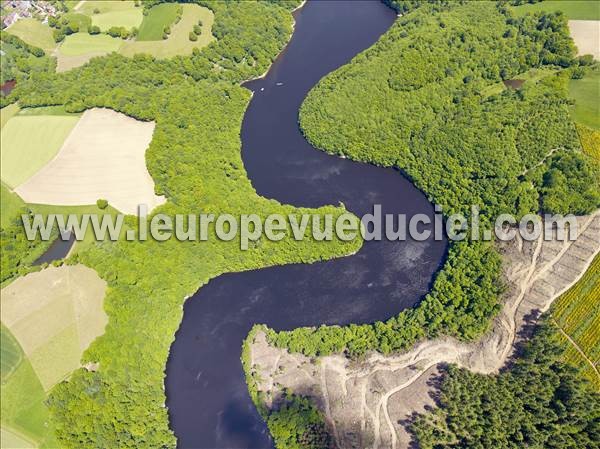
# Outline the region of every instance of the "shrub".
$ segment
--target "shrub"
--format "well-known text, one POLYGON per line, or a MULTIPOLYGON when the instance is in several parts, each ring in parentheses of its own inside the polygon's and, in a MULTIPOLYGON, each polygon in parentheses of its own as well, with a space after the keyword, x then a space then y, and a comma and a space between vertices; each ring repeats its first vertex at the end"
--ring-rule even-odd
POLYGON ((88 32, 91 36, 92 35, 100 34, 101 31, 99 27, 95 25, 92 25, 88 27, 88 32))
POLYGON ((193 28, 193 33, 197 35, 201 35, 202 30, 201 26, 197 25, 196 24, 193 28))
POLYGON ((196 41, 198 40, 198 36, 193 32, 190 32, 189 35, 189 40, 192 41, 196 41))
POLYGON ((98 208, 103 210, 107 208, 108 204, 108 201, 105 199, 98 199, 96 202, 96 204, 98 208))
POLYGON ((101 11, 97 8, 94 8, 93 13, 94 14, 99 14, 100 12, 101 11))

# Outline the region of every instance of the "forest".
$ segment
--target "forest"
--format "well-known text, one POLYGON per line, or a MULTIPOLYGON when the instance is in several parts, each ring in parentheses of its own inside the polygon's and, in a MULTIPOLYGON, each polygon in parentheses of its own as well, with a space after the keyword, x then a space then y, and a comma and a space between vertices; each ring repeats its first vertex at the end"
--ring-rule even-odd
MULTIPOLYGON (((512 213, 518 217, 537 212, 586 214, 600 207, 600 170, 597 163, 582 152, 574 124, 569 115, 567 84, 575 69, 589 70, 586 58, 576 58, 565 17, 560 13, 528 15, 517 19, 501 2, 422 2, 391 2, 405 12, 412 7, 416 9, 400 18, 376 45, 354 58, 352 62, 324 78, 308 95, 300 111, 300 125, 307 139, 318 148, 364 162, 400 168, 446 214, 460 213, 469 217, 471 205, 478 205, 484 227, 502 213, 512 213), (555 67, 548 76, 534 83, 488 96, 486 87, 538 67, 555 67)), ((499 297, 502 291, 500 257, 493 246, 476 240, 451 244, 445 264, 435 278, 432 289, 415 309, 407 310, 385 322, 344 327, 326 326, 268 334, 272 343, 310 356, 343 352, 355 357, 373 349, 385 353, 407 348, 421 338, 447 335, 470 340, 483 334, 500 306, 499 297)))
MULTIPOLYGON (((581 213, 598 206, 596 168, 580 153, 577 135, 569 118, 564 88, 573 67, 579 67, 561 15, 512 17, 508 11, 491 3, 482 5, 425 4, 399 20, 377 45, 323 81, 309 96, 301 112, 301 125, 309 140, 318 147, 362 161, 401 168, 429 197, 451 213, 467 209, 470 204, 482 204, 485 218, 501 211, 571 210, 570 195, 581 213), (483 98, 482 87, 541 65, 559 66, 560 73, 522 90, 483 98), (573 181, 569 169, 590 177, 573 181), (545 157, 552 148, 563 149, 546 162, 545 157)), ((116 54, 92 59, 86 66, 57 75, 52 70, 28 71, 10 95, 2 98, 2 106, 18 101, 22 107, 62 105, 70 112, 105 106, 140 120, 156 120, 155 136, 145 156, 158 193, 167 195, 169 202, 156 211, 170 214, 195 212, 240 214, 303 213, 298 209, 257 196, 244 171, 240 153, 239 128, 251 94, 238 84, 264 72, 283 48, 292 31, 291 11, 300 1, 223 2, 197 1, 215 12, 215 42, 189 56, 165 60, 139 55, 129 59, 116 54)), ((110 285, 104 305, 110 321, 105 334, 91 345, 82 362, 100 363, 97 371, 78 370, 51 392, 47 402, 62 448, 175 448, 176 440, 169 427, 163 387, 164 369, 172 339, 180 323, 184 298, 219 274, 293 262, 312 262, 355 252, 362 243, 333 241, 325 244, 287 238, 278 243, 263 241, 249 251, 239 251, 239 241, 221 242, 213 238, 206 242, 182 245, 175 242, 104 242, 91 245, 68 263, 81 262, 96 270, 110 285)), ((274 343, 310 355, 346 351, 356 356, 374 349, 386 353, 407 347, 419 338, 447 334, 470 340, 484 332, 498 309, 500 257, 490 243, 462 242, 453 245, 432 289, 417 308, 402 313, 386 322, 366 326, 326 327, 268 334, 274 343)), ((276 439, 322 444, 320 419, 311 405, 296 396, 267 418, 276 439), (280 416, 303 413, 290 428, 280 416)), ((323 207, 318 212, 340 214, 346 211, 340 207, 323 207)))
POLYGON ((431 413, 418 417, 413 427, 422 449, 459 448, 519 449, 524 447, 554 449, 598 448, 600 439, 600 394, 588 383, 582 381, 578 372, 569 365, 561 362, 562 350, 553 337, 556 330, 547 320, 538 327, 533 339, 522 347, 520 356, 511 368, 497 376, 487 376, 449 365, 442 383, 438 408, 431 413))
MULTIPOLYGON (((318 210, 298 209, 259 197, 246 176, 240 154, 239 128, 251 94, 238 83, 265 72, 290 37, 292 22, 290 11, 299 2, 242 2, 238 4, 201 2, 214 10, 217 41, 190 56, 161 61, 145 55, 128 58, 115 54, 95 59, 85 66, 65 73, 33 72, 19 81, 13 93, 1 99, 3 105, 18 101, 21 107, 63 105, 67 111, 74 112, 93 107, 108 107, 141 120, 153 120, 157 123, 153 140, 146 154, 149 170, 156 184, 157 193, 167 195, 169 202, 155 211, 170 214, 198 212, 244 214, 330 213, 337 215, 346 212, 342 207, 324 207, 318 210)), ((180 323, 184 299, 212 278, 226 272, 246 270, 293 262, 308 263, 356 252, 361 241, 316 243, 310 237, 299 243, 290 237, 278 242, 262 241, 248 251, 240 251, 239 241, 223 242, 213 237, 207 242, 182 245, 177 242, 105 242, 90 244, 67 262, 82 263, 96 270, 110 286, 104 305, 110 321, 105 334, 94 342, 85 354, 82 363, 99 362, 100 369, 93 372, 82 368, 52 390, 47 400, 56 435, 63 448, 149 447, 174 448, 177 442, 169 427, 163 387, 164 369, 172 339, 180 323)), ((11 223, 3 231, 3 248, 15 243, 11 223)), ((30 256, 33 250, 19 246, 15 250, 30 256)), ((316 426, 316 417, 307 423, 316 426)))

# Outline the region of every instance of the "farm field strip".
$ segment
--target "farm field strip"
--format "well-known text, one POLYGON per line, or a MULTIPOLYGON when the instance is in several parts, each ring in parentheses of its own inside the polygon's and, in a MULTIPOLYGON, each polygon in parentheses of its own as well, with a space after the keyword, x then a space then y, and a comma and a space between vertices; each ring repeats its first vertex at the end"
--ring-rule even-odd
POLYGON ((596 256, 589 268, 579 282, 559 298, 552 310, 552 316, 557 325, 564 334, 562 340, 567 348, 565 358, 576 365, 583 367, 587 366, 586 372, 592 381, 600 387, 600 375, 595 365, 600 357, 600 256, 596 256))
POLYGON ((194 48, 201 48, 207 45, 215 39, 211 32, 214 19, 213 12, 206 8, 191 4, 184 4, 182 19, 176 24, 172 26, 172 31, 167 40, 155 41, 141 41, 125 42, 119 52, 125 56, 132 56, 139 53, 146 53, 159 58, 168 58, 173 56, 190 54, 194 48), (189 34, 200 19, 202 22, 202 32, 197 41, 193 42, 189 40, 189 34))
POLYGON ((55 157, 68 136, 80 118, 73 116, 13 116, 5 125, 1 131, 2 147, 0 156, 1 160, 0 177, 7 185, 14 188, 30 178, 55 157))

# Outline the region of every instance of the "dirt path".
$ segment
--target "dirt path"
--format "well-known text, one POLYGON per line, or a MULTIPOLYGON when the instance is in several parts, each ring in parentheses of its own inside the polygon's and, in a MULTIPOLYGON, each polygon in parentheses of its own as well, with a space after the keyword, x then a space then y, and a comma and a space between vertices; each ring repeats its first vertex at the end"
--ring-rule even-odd
POLYGON ((511 357, 516 344, 521 341, 524 328, 550 307, 552 301, 578 281, 600 249, 600 212, 590 216, 578 218, 579 236, 575 241, 539 240, 531 242, 520 240, 502 244, 500 249, 505 258, 504 272, 508 290, 504 296, 504 308, 495 320, 491 331, 477 342, 466 343, 450 338, 422 341, 406 353, 389 356, 373 353, 363 362, 359 363, 338 355, 312 359, 296 354, 291 354, 268 345, 263 335, 259 334, 252 346, 254 368, 262 380, 258 389, 271 392, 271 397, 277 397, 279 391, 265 390, 276 384, 279 389, 288 388, 297 393, 311 396, 320 407, 335 430, 334 435, 339 448, 408 448, 412 439, 406 428, 407 421, 413 413, 421 413, 434 403, 432 396, 436 391, 434 383, 439 363, 454 363, 480 373, 497 373, 511 357), (269 363, 264 364, 261 360, 272 360, 276 353, 279 357, 279 367, 274 367, 269 363), (319 374, 308 382, 305 373, 313 371, 318 366, 319 374))

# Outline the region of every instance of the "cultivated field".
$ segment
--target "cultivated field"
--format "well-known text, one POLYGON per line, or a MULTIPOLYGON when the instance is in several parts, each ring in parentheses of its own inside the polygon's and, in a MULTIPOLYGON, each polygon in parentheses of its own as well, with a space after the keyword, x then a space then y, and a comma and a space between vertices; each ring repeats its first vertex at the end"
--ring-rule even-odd
MULTIPOLYGON (((581 55, 592 54, 596 60, 600 59, 600 20, 569 20, 568 24, 571 36, 576 44, 578 50, 577 54, 581 55)), ((598 9, 600 10, 600 5, 597 4, 598 9)))
POLYGON ((32 176, 45 165, 52 160, 79 119, 73 116, 13 116, 5 125, 1 131, 2 148, 0 153, 1 161, 0 179, 11 187, 21 184, 32 176))
POLYGON ((74 369, 78 368, 82 353, 96 337, 102 334, 108 319, 103 309, 103 302, 106 290, 106 283, 92 270, 82 265, 53 267, 19 278, 1 291, 1 320, 17 339, 41 383, 46 391, 70 374, 74 369))
POLYGON ((12 373, 16 370, 22 359, 23 354, 18 343, 7 328, 3 325, 0 326, 0 366, 1 382, 4 383, 12 373))
POLYGON ((25 19, 21 19, 5 30, 6 31, 20 38, 27 43, 34 46, 39 47, 48 52, 52 52, 56 48, 56 44, 53 38, 52 31, 50 27, 33 18, 27 18, 25 19))
MULTIPOLYGON (((105 11, 95 15, 92 8, 92 24, 98 26, 103 32, 114 26, 119 27, 124 27, 129 30, 135 27, 139 27, 142 22, 143 16, 143 7, 135 7, 133 1, 122 1, 118 2, 115 1, 111 2, 91 2, 94 3, 103 3, 102 7, 99 11, 105 11)), ((90 9, 85 7, 84 12, 90 9)))
POLYGON ((136 214, 138 204, 147 204, 149 209, 164 202, 164 198, 158 197, 154 194, 154 183, 147 170, 145 163, 145 152, 150 143, 155 126, 153 122, 141 122, 108 109, 92 109, 85 112, 54 160, 41 169, 37 174, 14 190, 27 202, 34 203, 60 205, 80 205, 95 204, 99 198, 107 199, 111 205, 122 212, 136 214))
POLYGON ((29 361, 25 358, 20 364, 17 369, 1 387, 1 421, 3 437, 9 442, 16 443, 20 440, 35 443, 27 447, 40 447, 55 448, 59 446, 55 443, 48 421, 48 411, 44 404, 46 394, 29 361))
POLYGON ((600 163, 600 131, 591 129, 583 125, 576 125, 577 130, 583 151, 600 163))
POLYGON ((569 97, 575 101, 575 105, 572 109, 572 116, 575 121, 588 127, 593 129, 600 130, 600 70, 594 70, 587 74, 583 79, 575 80, 571 80, 569 84, 569 97))
POLYGON ((570 20, 600 20, 600 8, 595 0, 546 0, 542 2, 530 4, 525 4, 512 8, 518 16, 541 11, 549 11, 547 12, 562 11, 570 20))
POLYGON ((596 386, 600 391, 600 374, 598 370, 600 361, 600 255, 596 257, 585 274, 576 285, 558 299, 552 311, 552 317, 561 331, 559 337, 566 348, 566 359, 582 369, 585 374, 596 386))
POLYGON ((168 25, 172 25, 177 15, 178 5, 173 3, 163 3, 151 8, 146 16, 144 16, 137 38, 137 41, 157 41, 162 40, 163 32, 164 28, 168 25))
POLYGON ((132 56, 139 53, 144 53, 149 54, 158 58, 167 58, 179 55, 190 54, 194 48, 201 48, 209 44, 214 38, 211 31, 214 18, 213 12, 206 8, 197 5, 185 4, 183 7, 183 14, 182 18, 178 24, 172 26, 172 32, 167 40, 138 42, 125 42, 121 48, 120 53, 126 56, 132 56), (189 34, 200 19, 202 22, 202 33, 195 42, 189 41, 189 34))
POLYGON ((92 35, 85 33, 76 33, 66 37, 59 49, 57 56, 57 72, 63 72, 83 65, 94 57, 103 56, 114 51, 118 51, 123 44, 123 40, 102 34, 96 35, 92 35))

